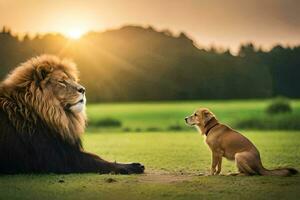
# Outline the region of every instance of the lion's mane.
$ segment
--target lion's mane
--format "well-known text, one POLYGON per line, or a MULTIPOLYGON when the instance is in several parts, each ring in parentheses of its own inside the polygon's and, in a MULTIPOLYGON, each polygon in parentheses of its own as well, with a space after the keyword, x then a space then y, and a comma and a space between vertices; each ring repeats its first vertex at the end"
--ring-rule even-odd
POLYGON ((51 73, 55 68, 60 69, 66 73, 71 75, 77 79, 78 75, 78 72, 74 63, 69 60, 61 60, 54 56, 45 55, 33 58, 24 63, 23 63, 10 73, 0 86, 0 105, 3 111, 7 113, 8 118, 19 134, 34 134, 40 130, 36 130, 40 118, 49 128, 53 129, 53 134, 58 134, 63 139, 71 143, 75 143, 80 140, 80 134, 84 132, 85 126, 85 112, 75 113, 65 111, 62 106, 55 104, 52 93, 46 93, 42 90, 41 83, 41 79, 44 73, 51 73))

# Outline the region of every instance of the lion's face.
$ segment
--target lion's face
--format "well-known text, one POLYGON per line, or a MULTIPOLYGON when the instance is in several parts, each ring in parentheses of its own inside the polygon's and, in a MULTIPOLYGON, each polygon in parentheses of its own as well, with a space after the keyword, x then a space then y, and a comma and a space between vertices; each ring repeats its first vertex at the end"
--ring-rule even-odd
POLYGON ((78 83, 78 72, 75 63, 65 59, 62 60, 57 57, 48 55, 44 55, 32 58, 19 66, 14 70, 10 74, 2 83, 2 88, 4 88, 12 94, 16 94, 16 91, 25 91, 26 100, 39 113, 44 110, 48 113, 50 108, 61 109, 75 113, 79 113, 84 111, 86 101, 85 94, 85 88, 78 83), (33 100, 28 99, 30 95, 33 100))
POLYGON ((70 111, 76 113, 82 112, 85 106, 86 101, 85 94, 85 88, 77 82, 76 78, 69 75, 63 71, 59 69, 57 69, 51 73, 45 78, 41 84, 43 90, 52 93, 53 96, 58 100, 61 105, 66 111, 70 111))
POLYGON ((80 134, 84 132, 86 121, 85 105, 86 101, 85 96, 85 88, 78 83, 78 71, 75 64, 71 61, 66 59, 61 59, 57 57, 49 55, 43 55, 32 58, 15 68, 0 85, 0 92, 3 108, 8 114, 12 123, 19 132, 24 132, 24 128, 30 132, 36 128, 35 123, 39 123, 37 119, 40 119, 63 138, 71 143, 76 143, 80 137, 80 134))

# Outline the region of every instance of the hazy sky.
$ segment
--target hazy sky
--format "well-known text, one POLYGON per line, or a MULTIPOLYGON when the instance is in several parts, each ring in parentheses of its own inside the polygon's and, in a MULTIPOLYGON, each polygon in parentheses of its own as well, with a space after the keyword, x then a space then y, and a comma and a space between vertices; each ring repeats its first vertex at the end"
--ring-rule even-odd
POLYGON ((139 24, 144 26, 151 25, 159 30, 168 29, 175 33, 182 31, 186 32, 189 36, 195 40, 198 45, 203 46, 214 44, 218 46, 230 47, 235 50, 241 42, 252 41, 265 47, 269 47, 275 43, 290 44, 300 44, 300 0, 172 0, 79 0, 0 0, 0 26, 5 25, 9 26, 14 32, 30 32, 30 33, 51 31, 64 33, 80 31, 83 32, 90 30, 100 31, 109 28, 117 28, 125 24, 139 24))

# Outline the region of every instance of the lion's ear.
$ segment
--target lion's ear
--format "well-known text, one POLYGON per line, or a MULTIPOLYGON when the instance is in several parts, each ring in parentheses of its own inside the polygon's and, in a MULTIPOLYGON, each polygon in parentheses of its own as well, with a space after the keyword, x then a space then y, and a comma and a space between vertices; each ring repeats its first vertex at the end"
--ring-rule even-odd
POLYGON ((35 77, 35 81, 39 82, 43 80, 47 77, 47 75, 53 71, 53 67, 49 65, 40 65, 42 66, 38 66, 36 69, 34 79, 35 77))

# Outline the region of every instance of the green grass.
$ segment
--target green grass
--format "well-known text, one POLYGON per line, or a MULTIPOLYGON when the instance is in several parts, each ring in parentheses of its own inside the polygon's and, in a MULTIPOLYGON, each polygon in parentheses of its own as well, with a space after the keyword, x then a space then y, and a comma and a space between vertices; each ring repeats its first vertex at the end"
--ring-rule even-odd
MULTIPOLYGON (((101 134, 84 134, 84 144, 86 150, 94 152, 109 160, 115 160, 123 162, 139 161, 146 165, 146 174, 129 176, 115 175, 83 174, 59 175, 11 175, 0 176, 0 199, 120 199, 124 200, 147 199, 261 199, 297 199, 300 195, 300 175, 289 177, 256 177, 197 176, 201 173, 207 173, 210 167, 210 153, 201 136, 194 131, 173 133, 162 132, 150 133, 127 133, 121 132, 101 134), (117 182, 110 183, 106 182, 107 178, 113 178, 117 182), (61 184, 59 180, 65 180, 61 184)), ((300 169, 300 132, 273 131, 269 132, 251 131, 241 131, 253 141, 260 151, 265 167, 270 168, 281 166, 291 166, 300 169)), ((223 167, 223 174, 234 170, 234 163, 225 161, 223 167)))
POLYGON ((300 113, 299 113, 293 112, 295 113, 283 113, 275 114, 269 115, 271 114, 266 114, 259 116, 253 116, 251 117, 238 120, 237 121, 234 125, 235 128, 244 129, 265 130, 300 130, 300 113))
MULTIPOLYGON (((207 147, 203 142, 203 137, 195 131, 191 132, 185 132, 171 133, 165 132, 149 133, 120 133, 92 134, 86 135, 84 141, 86 145, 86 150, 94 152, 106 159, 115 160, 119 162, 124 162, 139 161, 146 165, 148 170, 159 170, 171 172, 176 172, 181 171, 190 173, 205 172, 210 169, 210 152, 207 147)), ((245 135, 261 150, 261 155, 266 167, 291 166, 300 166, 300 159, 292 159, 295 158, 300 158, 300 132, 262 131, 264 132, 254 131, 240 131, 245 135), (276 156, 279 152, 281 156, 276 156), (286 150, 287 148, 287 152, 280 152, 286 150)), ((224 173, 235 169, 234 164, 225 160, 224 165, 224 173)))
MULTIPOLYGON (((263 100, 225 101, 202 101, 180 102, 150 103, 131 103, 109 104, 110 103, 88 105, 87 110, 89 120, 92 122, 96 121, 100 119, 111 118, 119 120, 122 122, 123 129, 126 128, 132 131, 138 130, 145 130, 153 128, 160 130, 164 130, 173 125, 179 125, 185 130, 191 130, 184 123, 184 118, 192 113, 196 109, 200 107, 207 107, 213 111, 221 122, 234 126, 239 120, 252 118, 254 115, 261 119, 265 114, 265 109, 271 100, 261 101, 263 100)), ((300 101, 297 100, 292 101, 293 115, 300 116, 300 101)), ((112 130, 108 129, 98 129, 96 131, 106 132, 112 130)))
MULTIPOLYGON (((0 175, 0 199, 103 199, 120 199, 125 200, 146 199, 168 199, 172 200, 185 199, 298 199, 300 195, 300 175, 289 177, 256 177, 199 176, 203 173, 208 174, 210 167, 210 151, 194 128, 189 127, 184 124, 184 117, 190 114, 198 107, 208 107, 214 112, 220 121, 235 127, 237 120, 252 118, 254 115, 261 119, 265 115, 264 111, 270 101, 249 100, 245 101, 206 101, 150 103, 94 104, 87 106, 88 118, 93 122, 109 118, 119 120, 122 124, 122 128, 101 128, 89 127, 83 139, 85 149, 98 154, 108 160, 122 162, 142 162, 146 167, 146 173, 142 175, 121 176, 117 175, 81 174, 59 175, 52 174, 46 175, 0 175), (185 128, 182 132, 166 131, 171 125, 178 125, 185 128), (151 128, 157 131, 149 132, 143 131, 151 128), (116 182, 108 183, 109 178, 116 180, 116 182), (124 127, 129 132, 123 132, 124 127), (136 129, 141 130, 138 134, 136 129)), ((242 130, 244 134, 253 141, 260 151, 265 167, 270 168, 289 166, 300 169, 300 131, 256 131, 242 130)), ((222 173, 235 171, 234 163, 224 160, 222 173)), ((300 115, 300 100, 292 101, 293 115, 300 115)))

